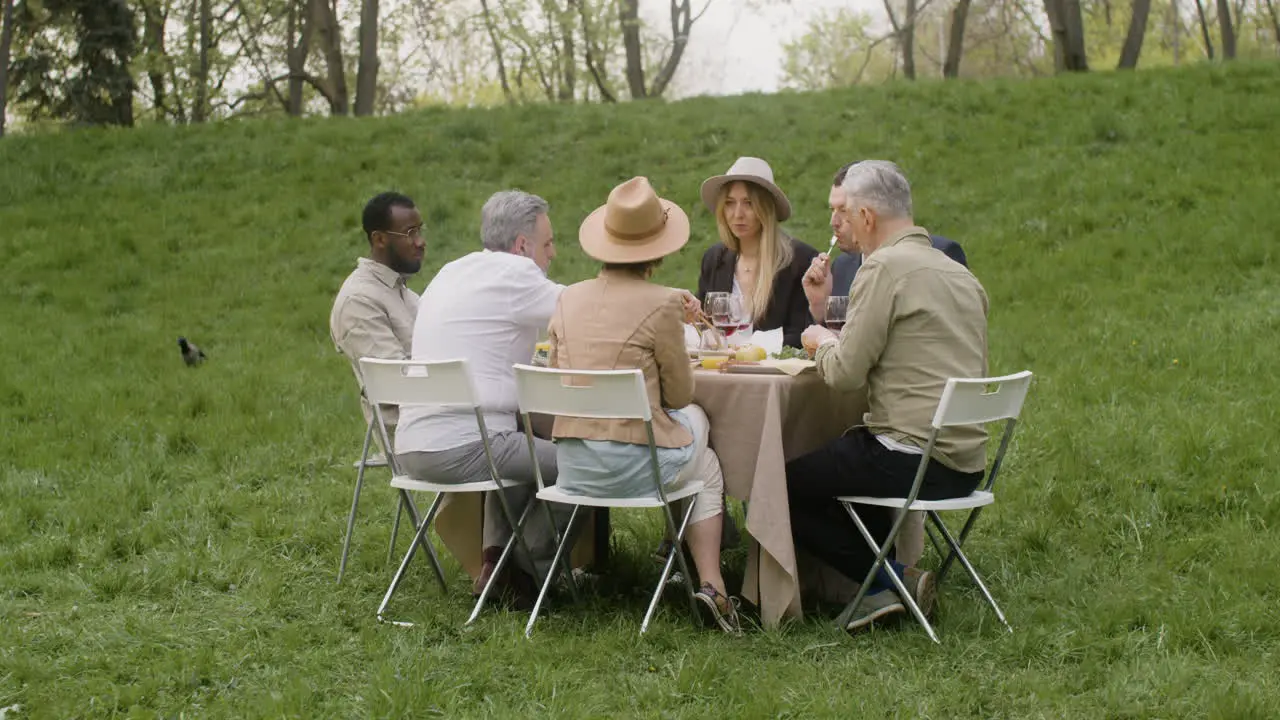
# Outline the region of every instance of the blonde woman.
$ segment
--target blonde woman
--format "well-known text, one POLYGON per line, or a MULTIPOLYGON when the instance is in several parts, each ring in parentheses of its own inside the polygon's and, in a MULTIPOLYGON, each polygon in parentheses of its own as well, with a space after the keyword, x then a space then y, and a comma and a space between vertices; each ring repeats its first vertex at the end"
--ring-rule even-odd
POLYGON ((772 169, 763 159, 741 156, 725 174, 708 178, 701 187, 702 200, 716 219, 720 241, 703 254, 697 296, 704 305, 709 292, 728 292, 739 296, 755 330, 783 329, 783 345, 799 348, 801 334, 811 322, 802 280, 818 250, 785 234, 779 223, 790 218, 791 206, 785 194, 774 182, 772 169))

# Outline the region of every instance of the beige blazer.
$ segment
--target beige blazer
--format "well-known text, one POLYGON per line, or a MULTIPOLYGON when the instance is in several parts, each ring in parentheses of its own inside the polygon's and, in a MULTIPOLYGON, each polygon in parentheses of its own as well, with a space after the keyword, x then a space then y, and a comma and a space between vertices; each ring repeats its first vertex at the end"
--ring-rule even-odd
MULTIPOLYGON (((652 411, 655 438, 658 447, 684 447, 694 440, 686 428, 668 416, 664 408, 677 409, 687 406, 693 399, 693 373, 684 341, 682 301, 677 293, 626 271, 602 270, 598 277, 569 286, 562 293, 549 325, 549 367, 598 370, 640 368, 643 372, 652 411)), ((648 444, 643 421, 557 417, 552 436, 648 444)))

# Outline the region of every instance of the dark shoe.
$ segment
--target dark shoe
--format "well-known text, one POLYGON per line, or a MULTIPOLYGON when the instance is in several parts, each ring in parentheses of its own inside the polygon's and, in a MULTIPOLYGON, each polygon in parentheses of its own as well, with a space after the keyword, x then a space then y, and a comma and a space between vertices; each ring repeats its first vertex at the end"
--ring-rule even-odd
POLYGON ((538 597, 538 584, 530 574, 515 566, 508 568, 506 589, 510 591, 513 607, 520 611, 531 611, 538 597))
MULTIPOLYGON (((480 573, 473 583, 473 598, 478 598, 489 581, 495 570, 502 553, 502 547, 489 547, 484 549, 482 553, 483 561, 482 568, 480 573)), ((500 578, 495 584, 495 588, 502 584, 502 579, 500 578)))
POLYGON ((707 607, 718 626, 726 633, 736 634, 741 632, 740 622, 736 610, 736 604, 733 599, 721 594, 710 583, 704 583, 693 596, 707 607))
POLYGON ((905 586, 926 619, 931 618, 935 609, 937 596, 936 579, 934 573, 913 567, 907 567, 904 572, 903 581, 905 586))
POLYGON ((652 560, 659 564, 665 564, 674 544, 670 539, 664 539, 659 546, 651 555, 652 560))
POLYGON ((906 613, 906 609, 899 595, 891 590, 883 590, 874 594, 864 596, 858 605, 850 621, 846 626, 846 630, 851 633, 859 631, 868 627, 873 623, 899 616, 906 613))

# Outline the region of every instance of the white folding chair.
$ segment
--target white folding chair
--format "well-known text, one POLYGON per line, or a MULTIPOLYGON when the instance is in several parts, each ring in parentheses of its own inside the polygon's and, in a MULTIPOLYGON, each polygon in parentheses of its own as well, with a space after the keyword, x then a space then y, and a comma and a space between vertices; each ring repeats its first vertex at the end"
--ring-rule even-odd
POLYGON ((666 492, 662 485, 649 401, 642 370, 571 370, 549 369, 517 364, 515 368, 519 409, 523 417, 529 452, 536 457, 529 413, 605 419, 635 419, 645 421, 654 485, 654 494, 638 497, 603 497, 569 493, 555 486, 547 487, 539 471, 535 473, 540 501, 573 505, 573 510, 563 534, 551 523, 556 536, 557 550, 527 624, 525 634, 530 637, 548 588, 551 587, 582 507, 635 508, 662 508, 669 533, 675 538, 643 621, 640 633, 645 634, 675 560, 679 562, 691 609, 695 618, 699 618, 690 571, 680 545, 694 504, 689 502, 678 529, 671 511, 671 503, 694 495, 702 489, 702 481, 691 481, 672 492, 666 492))
MULTIPOLYGON (((400 583, 414 554, 419 546, 427 553, 442 589, 447 589, 443 570, 433 547, 426 536, 446 494, 499 491, 518 483, 500 478, 493 459, 483 415, 477 403, 475 390, 464 359, 439 362, 362 358, 360 362, 368 398, 375 408, 375 415, 387 460, 393 471, 391 485, 404 493, 411 491, 435 493, 435 497, 422 522, 415 522, 416 532, 378 609, 378 621, 409 627, 412 623, 385 620, 385 611, 400 583), (399 469, 381 410, 382 404, 403 406, 420 405, 467 408, 475 413, 488 467, 487 476, 473 482, 455 484, 430 482, 409 477, 399 469)), ((507 542, 496 568, 486 584, 467 622, 472 623, 482 610, 495 579, 499 577, 514 543, 518 542, 526 555, 531 557, 521 531, 533 502, 526 507, 518 522, 514 520, 504 492, 497 492, 503 512, 514 531, 507 542)))
MULTIPOLYGON (((373 437, 376 421, 372 416, 368 423, 360 458, 353 463, 353 468, 357 469, 357 474, 352 503, 347 522, 346 534, 344 538, 337 582, 340 584, 344 576, 349 554, 350 545, 353 535, 356 516, 366 470, 370 468, 382 468, 388 466, 384 456, 380 453, 371 456, 370 453, 373 448, 373 437)), ((393 549, 401 512, 404 506, 404 501, 401 497, 397 511, 391 543, 393 549)))
POLYGON ((854 598, 837 619, 838 627, 845 627, 870 586, 878 570, 883 567, 905 604, 935 642, 940 642, 932 627, 896 572, 885 561, 910 510, 924 511, 951 549, 940 566, 935 582, 940 582, 952 560, 957 558, 980 590, 1002 623, 1012 632, 1011 626, 961 548, 984 506, 994 503, 994 484, 1011 439, 1032 378, 1030 370, 1002 377, 948 380, 931 423, 931 431, 910 491, 906 498, 847 496, 837 498, 877 557, 854 598), (983 424, 1004 420, 1004 429, 997 453, 983 485, 967 497, 932 501, 917 499, 939 432, 946 427, 983 424), (854 505, 869 505, 900 509, 883 546, 878 545, 855 510, 854 505), (939 516, 938 511, 969 510, 969 515, 958 539, 951 534, 939 516))

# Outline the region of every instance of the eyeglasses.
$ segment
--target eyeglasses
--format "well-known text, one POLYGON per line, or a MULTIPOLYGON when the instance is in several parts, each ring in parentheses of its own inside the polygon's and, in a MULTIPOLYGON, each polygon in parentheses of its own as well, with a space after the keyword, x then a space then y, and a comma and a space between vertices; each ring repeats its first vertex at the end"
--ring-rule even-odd
POLYGON ((382 231, 388 234, 401 236, 413 239, 418 239, 422 238, 423 226, 412 227, 407 233, 403 233, 389 230, 382 231))

